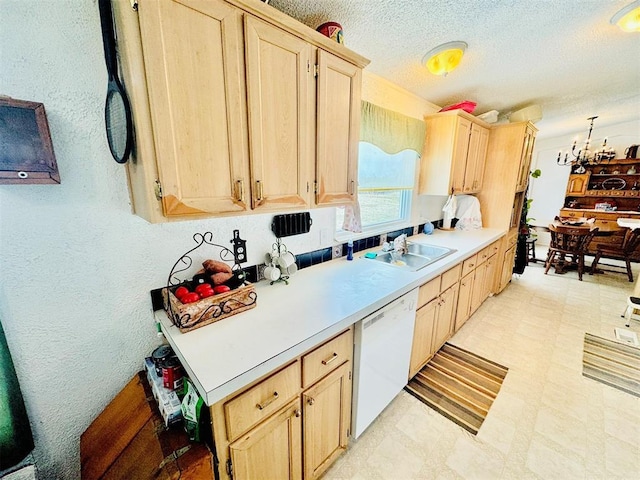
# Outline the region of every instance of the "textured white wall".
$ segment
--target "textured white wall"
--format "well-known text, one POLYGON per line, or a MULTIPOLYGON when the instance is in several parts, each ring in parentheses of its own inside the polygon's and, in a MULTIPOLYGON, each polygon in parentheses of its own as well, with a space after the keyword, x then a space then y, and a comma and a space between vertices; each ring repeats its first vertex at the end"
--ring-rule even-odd
MULTIPOLYGON (((179 255, 193 246, 192 234, 211 230, 217 242, 228 245, 235 227, 247 241, 249 264, 261 263, 275 238, 268 228, 273 215, 263 215, 152 225, 130 213, 125 170, 110 158, 104 134, 103 110, 106 81, 97 1, 69 0, 2 0, 0 19, 0 94, 45 103, 62 184, 48 186, 0 186, 0 316, 17 370, 36 441, 35 455, 41 478, 79 478, 78 436, 142 365, 142 359, 157 345, 148 290, 164 286, 168 272, 179 255)), ((335 209, 312 210, 313 231, 287 240, 287 244, 294 253, 320 248, 320 228, 334 228, 335 209)))
MULTIPOLYGON (((142 359, 157 345, 148 290, 165 285, 167 274, 178 256, 193 246, 192 234, 212 230, 215 240, 227 245, 236 227, 247 241, 249 264, 260 263, 274 240, 269 228, 272 214, 153 225, 130 213, 125 170, 110 158, 104 134, 103 110, 106 80, 97 3, 93 0, 2 0, 0 19, 0 94, 45 103, 62 184, 42 186, 0 186, 0 316, 16 367, 36 440, 35 455, 40 478, 79 478, 79 435, 142 365, 142 359)), ((320 243, 320 231, 335 226, 335 211, 331 208, 311 211, 314 223, 310 233, 286 239, 288 247, 296 253, 328 246, 320 243)), ((385 86, 364 86, 365 98, 384 97, 385 86)), ((423 102, 414 117, 429 112, 430 104, 423 102)), ((403 111, 400 100, 382 106, 403 111)), ((409 103, 416 112, 415 96, 409 103)))
MULTIPOLYGON (((529 197, 533 199, 528 217, 537 219, 531 223, 537 225, 548 225, 559 212, 564 203, 565 193, 570 171, 569 166, 558 166, 556 162, 558 152, 570 150, 573 139, 578 138, 578 145, 582 145, 586 138, 589 122, 585 119, 584 129, 568 134, 557 137, 545 138, 536 141, 531 169, 540 168, 541 176, 536 179, 531 179, 530 191, 529 197)), ((616 150, 616 158, 624 158, 624 151, 630 144, 640 144, 640 115, 636 121, 625 122, 600 128, 595 120, 591 145, 598 148, 606 136, 609 145, 616 150)))

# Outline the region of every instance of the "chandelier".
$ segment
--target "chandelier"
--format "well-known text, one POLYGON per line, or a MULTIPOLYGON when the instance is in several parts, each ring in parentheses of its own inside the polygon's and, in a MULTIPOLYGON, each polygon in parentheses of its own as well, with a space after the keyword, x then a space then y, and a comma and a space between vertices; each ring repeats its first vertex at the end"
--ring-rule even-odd
POLYGON ((611 148, 607 148, 607 138, 605 138, 599 150, 591 152, 590 147, 591 137, 594 121, 598 116, 588 117, 590 123, 587 138, 582 147, 578 148, 576 139, 574 141, 570 152, 566 151, 563 158, 562 151, 558 151, 557 164, 562 166, 571 165, 569 166, 579 165, 574 173, 584 173, 585 170, 584 165, 597 165, 603 161, 607 161, 615 158, 615 151, 611 148), (573 158, 570 158, 570 153, 573 158))

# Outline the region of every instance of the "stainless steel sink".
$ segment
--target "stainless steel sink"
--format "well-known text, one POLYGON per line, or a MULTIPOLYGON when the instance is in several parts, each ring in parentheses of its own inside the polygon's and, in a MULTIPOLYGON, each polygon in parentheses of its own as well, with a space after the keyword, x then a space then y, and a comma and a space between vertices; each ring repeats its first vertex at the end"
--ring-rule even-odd
POLYGON ((400 254, 392 251, 386 252, 377 252, 376 258, 364 257, 375 261, 402 268, 412 271, 417 271, 455 252, 457 250, 433 245, 408 242, 408 253, 400 254))

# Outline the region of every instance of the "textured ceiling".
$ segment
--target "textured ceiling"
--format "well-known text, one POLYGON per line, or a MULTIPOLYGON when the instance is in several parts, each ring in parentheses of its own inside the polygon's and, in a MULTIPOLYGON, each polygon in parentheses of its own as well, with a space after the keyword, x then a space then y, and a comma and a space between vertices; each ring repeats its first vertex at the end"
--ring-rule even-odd
POLYGON ((543 119, 535 125, 540 129, 538 137, 551 137, 588 127, 587 117, 598 115, 594 129, 640 117, 640 33, 625 33, 609 23, 610 17, 633 0, 271 0, 269 4, 313 28, 327 21, 338 21, 343 27, 346 46, 371 60, 368 70, 438 105, 446 105, 469 99, 478 103, 474 115, 497 109, 503 117, 520 108, 535 103, 542 105, 543 119), (454 40, 466 41, 469 46, 460 67, 445 77, 432 76, 421 64, 422 55, 436 46, 454 40))

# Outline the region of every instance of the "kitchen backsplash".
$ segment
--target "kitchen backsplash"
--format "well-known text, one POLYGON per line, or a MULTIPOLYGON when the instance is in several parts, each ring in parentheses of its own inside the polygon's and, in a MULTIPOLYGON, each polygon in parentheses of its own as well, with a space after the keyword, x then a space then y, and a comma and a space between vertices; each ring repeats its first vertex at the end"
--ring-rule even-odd
MULTIPOLYGON (((341 257, 346 256, 347 250, 347 242, 315 250, 309 252, 295 253, 297 269, 302 269, 341 257)), ((382 234, 375 235, 353 241, 354 247, 354 253, 364 250, 380 246, 385 242, 390 242, 400 235, 404 234, 411 236, 423 231, 424 223, 414 226, 392 231, 382 234)), ((254 283, 265 279, 263 273, 266 266, 264 263, 251 266, 243 268, 249 282, 254 283)), ((161 288, 151 290, 152 305, 154 310, 162 309, 162 305, 161 288)), ((436 227, 440 227, 442 220, 432 222, 436 227)))
MULTIPOLYGON (((302 269, 341 257, 347 255, 347 242, 333 246, 309 252, 296 254, 296 262, 298 269, 302 269)), ((364 250, 380 246, 386 241, 391 242, 397 237, 403 234, 410 236, 418 233, 422 231, 425 223, 398 230, 391 231, 384 234, 371 236, 353 241, 353 247, 354 253, 364 250)), ((257 278, 257 282, 265 279, 263 273, 266 264, 262 264, 251 267, 244 268, 247 273, 249 278, 257 278)), ((435 226, 440 226, 440 221, 434 223, 435 226)))

